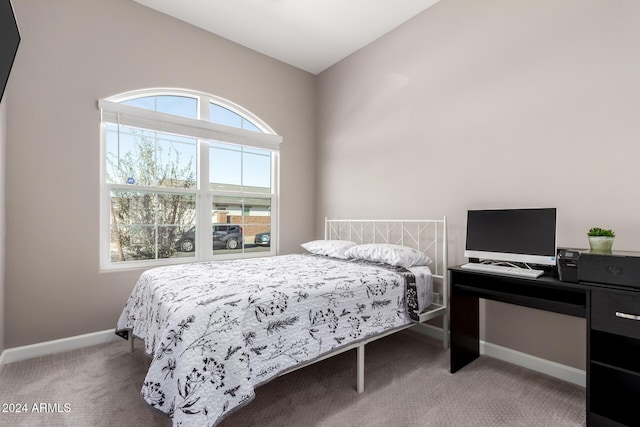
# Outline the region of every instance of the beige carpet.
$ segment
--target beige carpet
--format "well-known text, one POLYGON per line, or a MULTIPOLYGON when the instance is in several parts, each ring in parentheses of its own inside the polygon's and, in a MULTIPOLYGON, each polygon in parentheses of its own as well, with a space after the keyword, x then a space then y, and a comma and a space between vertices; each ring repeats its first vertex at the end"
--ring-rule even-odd
MULTIPOLYGON (((448 353, 430 340, 411 333, 398 333, 367 346, 365 394, 355 392, 355 350, 281 377, 258 388, 256 399, 223 420, 221 427, 252 426, 537 426, 581 426, 585 424, 585 392, 584 388, 487 357, 482 357, 454 375, 449 373, 448 353)), ((26 405, 27 413, 0 413, 0 426, 172 426, 169 418, 146 405, 139 394, 149 360, 144 354, 138 341, 136 352, 130 354, 124 341, 5 365, 0 372, 0 403, 26 405)))

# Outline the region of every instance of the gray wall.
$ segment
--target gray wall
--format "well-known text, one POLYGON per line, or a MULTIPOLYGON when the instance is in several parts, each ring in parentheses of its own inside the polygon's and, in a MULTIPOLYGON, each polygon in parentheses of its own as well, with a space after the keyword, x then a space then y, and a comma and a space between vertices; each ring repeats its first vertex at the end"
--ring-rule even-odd
MULTIPOLYGON (((451 263, 463 263, 467 208, 558 207, 558 242, 561 246, 588 247, 585 232, 594 225, 614 229, 617 233, 614 249, 640 250, 639 195, 640 122, 638 118, 640 94, 640 3, 633 0, 544 0, 508 1, 443 0, 403 25, 319 75, 318 209, 320 215, 437 218, 447 214, 449 221, 451 263)), ((487 301, 483 308, 482 337, 489 342, 584 369, 585 320, 487 301)))
POLYGON ((313 237, 315 220, 315 76, 240 46, 128 0, 67 0, 45 1, 15 0, 14 6, 22 37, 6 98, 8 117, 6 185, 7 210, 5 324, 5 344, 7 348, 113 328, 140 271, 99 272, 99 131, 100 115, 96 100, 126 91, 152 87, 173 87, 194 89, 226 98, 248 109, 269 124, 284 140, 281 149, 280 194, 281 253, 299 251, 299 243, 313 237))

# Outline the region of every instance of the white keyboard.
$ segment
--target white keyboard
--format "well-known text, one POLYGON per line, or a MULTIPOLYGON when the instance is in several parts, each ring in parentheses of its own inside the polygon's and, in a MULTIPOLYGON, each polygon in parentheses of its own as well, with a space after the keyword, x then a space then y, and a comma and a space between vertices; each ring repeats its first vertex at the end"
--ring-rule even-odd
POLYGON ((532 269, 498 265, 477 263, 468 263, 461 265, 461 268, 466 270, 492 273, 531 278, 536 278, 540 276, 544 273, 542 270, 538 270, 532 269))

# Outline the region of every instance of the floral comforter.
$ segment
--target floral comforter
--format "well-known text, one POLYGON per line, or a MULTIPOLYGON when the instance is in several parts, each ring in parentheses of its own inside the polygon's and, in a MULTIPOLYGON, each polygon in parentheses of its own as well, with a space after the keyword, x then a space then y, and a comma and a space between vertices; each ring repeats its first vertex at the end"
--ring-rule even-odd
POLYGON ((418 299, 414 274, 401 268, 309 255, 284 255, 271 257, 187 264, 150 269, 141 275, 118 321, 116 332, 130 330, 145 341, 145 351, 153 358, 140 394, 147 403, 172 416, 174 426, 212 426, 234 409, 253 399, 255 387, 291 368, 314 359, 336 348, 409 323, 416 315, 418 299))

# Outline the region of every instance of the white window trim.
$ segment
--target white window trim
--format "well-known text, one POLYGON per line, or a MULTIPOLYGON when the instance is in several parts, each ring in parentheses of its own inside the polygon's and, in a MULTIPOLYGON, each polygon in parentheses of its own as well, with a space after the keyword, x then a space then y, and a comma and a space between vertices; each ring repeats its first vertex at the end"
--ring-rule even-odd
POLYGON ((203 261, 271 256, 278 254, 279 240, 277 236, 279 221, 278 211, 279 191, 279 149, 282 138, 260 119, 249 111, 225 99, 204 93, 180 89, 164 89, 157 88, 129 92, 98 101, 98 106, 101 111, 101 155, 100 174, 101 180, 100 203, 100 271, 126 270, 203 261), (275 248, 273 244, 268 251, 223 255, 211 253, 212 238, 196 240, 195 256, 186 258, 168 258, 152 260, 135 260, 123 262, 112 262, 109 247, 111 238, 110 227, 110 192, 115 189, 134 190, 154 192, 181 193, 196 194, 196 229, 209 229, 211 225, 211 204, 213 196, 220 195, 271 199, 271 230, 276 233, 275 248), (196 191, 169 188, 141 187, 133 185, 107 183, 105 166, 106 162, 106 123, 110 123, 194 137, 198 139, 198 183, 196 191), (239 193, 208 189, 209 163, 209 152, 208 145, 211 140, 268 150, 272 152, 272 190, 270 194, 245 192, 239 193), (197 98, 199 108, 198 119, 185 118, 118 103, 127 100, 141 97, 171 95, 197 98), (263 133, 208 122, 210 102, 228 109, 254 123, 263 133))
POLYGON ((201 139, 221 141, 270 150, 271 151, 279 151, 279 146, 282 141, 281 136, 246 130, 205 121, 200 119, 193 119, 147 110, 137 107, 117 103, 105 100, 100 100, 97 105, 102 111, 102 121, 116 124, 193 137, 201 139))

